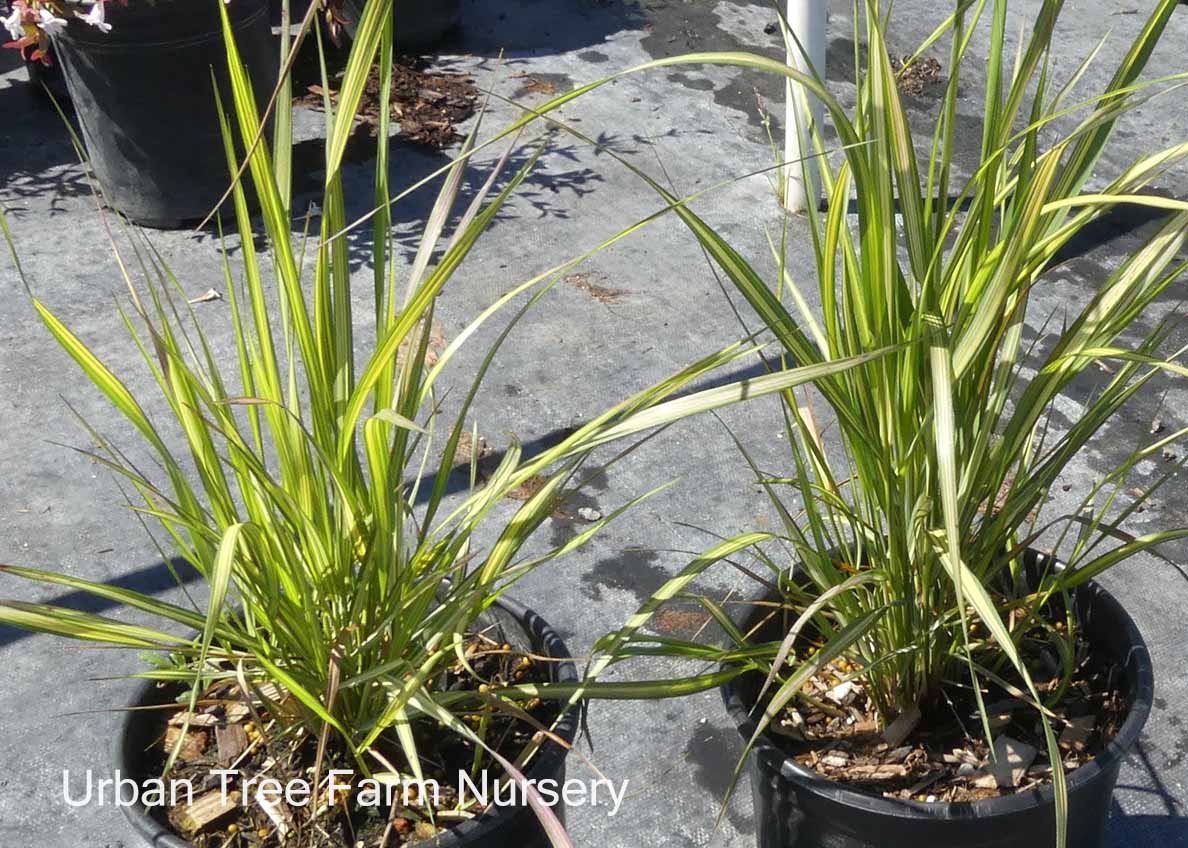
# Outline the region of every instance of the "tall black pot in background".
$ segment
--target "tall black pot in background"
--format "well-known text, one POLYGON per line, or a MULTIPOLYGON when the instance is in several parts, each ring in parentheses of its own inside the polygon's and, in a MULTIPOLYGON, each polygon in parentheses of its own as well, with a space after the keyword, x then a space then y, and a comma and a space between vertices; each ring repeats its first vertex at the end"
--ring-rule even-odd
MULTIPOLYGON (((294 26, 302 22, 306 15, 313 0, 290 0, 289 4, 290 24, 294 26)), ((278 25, 280 21, 283 4, 282 0, 269 0, 271 20, 274 25, 278 25)))
MULTIPOLYGON (((439 40, 451 29, 460 23, 462 15, 462 0, 393 0, 394 38, 397 50, 416 51, 430 46, 439 40)), ((345 29, 353 37, 367 0, 345 0, 344 13, 348 21, 345 29)))
MULTIPOLYGON (((113 30, 106 33, 75 19, 54 40, 91 164, 110 204, 136 223, 157 228, 179 227, 201 219, 212 209, 230 182, 211 75, 213 69, 225 107, 232 108, 218 0, 134 0, 126 7, 109 2, 106 17, 113 30)), ((236 35, 237 44, 262 107, 275 83, 278 62, 268 18, 268 0, 232 0, 226 7, 236 35)))

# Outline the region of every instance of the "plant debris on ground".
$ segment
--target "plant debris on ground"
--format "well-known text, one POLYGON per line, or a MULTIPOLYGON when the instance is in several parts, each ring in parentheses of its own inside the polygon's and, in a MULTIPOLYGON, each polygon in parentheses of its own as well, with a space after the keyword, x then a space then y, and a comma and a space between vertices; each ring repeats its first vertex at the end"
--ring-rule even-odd
POLYGON ((901 59, 891 59, 892 70, 898 75, 898 85, 901 92, 912 97, 920 97, 929 89, 942 81, 940 62, 933 57, 924 57, 912 62, 910 56, 905 56, 901 59))
POLYGON ((565 283, 584 292, 597 301, 605 305, 614 305, 623 301, 626 296, 630 294, 629 290, 600 285, 591 280, 591 275, 587 273, 575 273, 564 278, 565 283))
POLYGON ((549 97, 556 95, 556 83, 550 80, 532 76, 526 73, 514 74, 513 78, 523 79, 523 83, 513 96, 518 98, 530 95, 539 95, 549 97))
MULTIPOLYGON (((428 60, 418 57, 403 56, 395 58, 392 68, 392 87, 389 107, 392 119, 399 123, 398 138, 439 151, 459 139, 458 125, 474 115, 478 107, 478 90, 470 74, 450 73, 430 69, 428 60)), ((370 127, 373 135, 377 130, 382 112, 380 79, 377 68, 373 68, 367 80, 359 113, 360 120, 370 127)), ((323 107, 324 90, 321 85, 311 84, 297 102, 318 110, 323 107)), ((331 91, 331 97, 336 99, 337 91, 331 91)))
MULTIPOLYGON (((477 451, 472 435, 465 432, 460 436, 455 455, 455 472, 469 475, 473 462, 476 486, 485 484, 497 470, 503 456, 481 436, 477 440, 477 451)), ((565 499, 574 492, 560 494, 551 515, 554 520, 565 522, 580 521, 591 523, 602 518, 601 514, 594 515, 594 511, 581 508, 574 509, 565 499)), ((546 475, 537 474, 527 479, 518 487, 508 492, 504 498, 515 501, 528 501, 543 489, 550 482, 546 475)))

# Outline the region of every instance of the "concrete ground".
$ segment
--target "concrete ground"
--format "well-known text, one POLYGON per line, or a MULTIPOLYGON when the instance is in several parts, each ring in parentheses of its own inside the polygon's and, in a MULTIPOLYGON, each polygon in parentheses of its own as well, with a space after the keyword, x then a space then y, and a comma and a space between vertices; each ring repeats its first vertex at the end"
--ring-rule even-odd
MULTIPOLYGON (((715 279, 684 229, 666 219, 579 269, 592 284, 625 291, 611 304, 563 283, 519 326, 496 363, 475 417, 497 448, 514 435, 529 445, 741 335, 715 279)), ((87 444, 63 399, 128 445, 129 435, 39 324, 6 258, 0 272, 0 562, 31 564, 170 596, 176 592, 154 549, 105 473, 67 447, 87 444)), ((533 575, 516 593, 561 629, 576 654, 623 618, 712 537, 770 525, 771 516, 722 425, 707 418, 677 427, 599 477, 580 504, 605 510, 672 477, 681 483, 625 517, 575 556, 533 575)), ((91 681, 133 671, 136 657, 0 628, 0 848, 116 848, 137 845, 116 809, 70 809, 61 800, 61 771, 106 770, 108 737, 124 683, 91 681)), ((697 50, 746 49, 780 55, 779 37, 764 30, 776 17, 764 0, 467 0, 464 28, 439 59, 513 95, 531 78, 558 91, 655 57, 697 50)), ((7 50, 0 79, 0 192, 34 290, 140 391, 152 389, 111 303, 123 289, 91 197, 58 118, 37 101, 7 50)), ((611 777, 631 780, 628 801, 615 819, 603 809, 575 809, 569 819, 576 844, 604 848, 740 847, 755 844, 748 789, 743 786, 719 828, 714 824, 740 745, 716 693, 665 703, 595 705, 593 761, 611 777)), ((568 121, 653 173, 663 164, 678 192, 689 192, 773 162, 759 103, 779 103, 782 84, 733 69, 691 67, 622 80, 563 110, 568 121)), ((506 289, 657 209, 655 197, 607 156, 560 138, 444 296, 441 316, 448 336, 506 289)), ((1178 565, 1188 561, 1188 543, 1115 569, 1104 581, 1121 596, 1147 636, 1156 665, 1158 698, 1139 751, 1124 767, 1109 829, 1113 846, 1188 845, 1188 726, 1184 714, 1188 581, 1178 565)), ((1100 88, 1153 4, 1152 0, 1070 0, 1058 30, 1055 74, 1068 74, 1106 32, 1111 34, 1084 90, 1100 88)), ((1164 380, 1109 427, 1098 447, 1073 462, 1051 510, 1065 511, 1088 483, 1148 435, 1154 416, 1171 428, 1188 425, 1188 395, 1183 382, 1164 380)), ((1114 218, 1085 239, 1041 288, 1028 323, 1033 330, 1054 310, 1083 301, 1153 222, 1139 216, 1114 218)), ((783 220, 766 176, 735 183, 698 202, 698 207, 759 269, 772 273, 764 232, 783 220)), ((1099 173, 1114 175, 1132 156, 1188 138, 1188 92, 1181 90, 1125 119, 1099 173)), ((192 295, 223 288, 217 239, 184 231, 149 235, 192 295)), ((768 466, 784 461, 776 406, 761 402, 723 416, 768 466)), ((853 101, 850 3, 830 3, 828 78, 840 99, 853 101)), ((896 53, 910 52, 941 19, 938 3, 898 0, 891 39, 896 53)), ((957 153, 958 169, 972 166, 978 130, 981 62, 970 63, 959 113, 971 132, 957 153)), ((1150 76, 1183 72, 1188 8, 1179 10, 1149 67, 1150 76)), ((1178 481, 1135 524, 1142 531, 1188 524, 1188 499, 1178 481)), ((94 601, 5 580, 0 597, 43 598, 131 619, 94 601)), ((396 210, 397 241, 407 250, 431 200, 422 191, 396 210)), ((394 170, 397 183, 425 174, 444 158, 401 147, 394 170)), ((226 300, 198 306, 218 346, 228 344, 226 300)), ((938 95, 929 91, 909 103, 916 130, 929 133, 938 95)), ((792 222, 793 269, 810 267, 804 222, 792 222)), ((369 199, 370 162, 348 166, 361 211, 369 199)), ((1181 166, 1158 187, 1174 197, 1188 197, 1188 174, 1181 166)), ((1032 18, 1039 1, 1012 3, 1012 34, 1032 18)), ((359 244, 360 299, 371 290, 366 245, 359 244)), ((724 572, 706 581, 712 592, 748 588, 724 572)), ((463 374, 492 336, 484 332, 459 364, 463 374)), ((1174 311, 1188 290, 1182 281, 1161 309, 1174 311)), ((547 542, 572 529, 555 523, 542 529, 547 542)), ((1074 395, 1060 409, 1069 420, 1081 409, 1074 395)), ((1138 486, 1160 469, 1140 467, 1138 486)), ((497 106, 488 128, 511 114, 497 106)))

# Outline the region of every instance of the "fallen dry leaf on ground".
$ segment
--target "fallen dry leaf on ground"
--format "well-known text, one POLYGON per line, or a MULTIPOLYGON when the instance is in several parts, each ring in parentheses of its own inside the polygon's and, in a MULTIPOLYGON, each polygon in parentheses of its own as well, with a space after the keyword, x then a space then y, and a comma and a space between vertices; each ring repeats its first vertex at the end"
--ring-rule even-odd
POLYGON ((191 305, 221 300, 222 296, 219 292, 212 288, 205 292, 187 301, 191 305))
POLYGON ((597 284, 591 281, 591 275, 586 273, 575 273, 564 278, 565 283, 586 293, 594 299, 606 305, 613 305, 622 302, 630 292, 624 289, 613 288, 597 284))
MULTIPOLYGON (((425 358, 425 367, 431 367, 437 363, 446 343, 444 328, 439 321, 434 320, 430 331, 425 358)), ((418 347, 421 343, 421 331, 424 326, 422 322, 416 329, 409 333, 405 340, 400 344, 397 355, 397 364, 403 367, 410 349, 415 350, 414 345, 418 347)))

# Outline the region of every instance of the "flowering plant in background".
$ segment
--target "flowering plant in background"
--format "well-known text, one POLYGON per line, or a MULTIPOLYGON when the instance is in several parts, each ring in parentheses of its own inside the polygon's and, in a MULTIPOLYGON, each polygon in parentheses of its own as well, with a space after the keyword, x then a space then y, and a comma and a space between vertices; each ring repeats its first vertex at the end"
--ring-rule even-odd
MULTIPOLYGON (((2 21, 12 39, 3 46, 20 50, 26 58, 49 65, 51 61, 49 51, 49 38, 65 29, 71 17, 75 17, 106 33, 112 29, 106 21, 105 4, 112 0, 11 0, 8 13, 2 21)), ((127 5, 127 0, 114 0, 122 5, 127 5)))
MULTIPOLYGON (((52 60, 49 50, 49 37, 65 29, 71 17, 81 20, 105 33, 113 28, 106 20, 106 3, 115 2, 126 7, 129 0, 9 0, 7 13, 0 12, 11 40, 4 43, 4 47, 21 50, 25 58, 51 66, 52 60)), ((342 0, 320 0, 324 5, 326 22, 331 36, 335 43, 340 43, 342 28, 345 22, 342 10, 342 0)))

